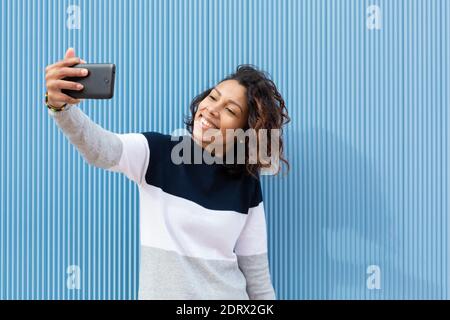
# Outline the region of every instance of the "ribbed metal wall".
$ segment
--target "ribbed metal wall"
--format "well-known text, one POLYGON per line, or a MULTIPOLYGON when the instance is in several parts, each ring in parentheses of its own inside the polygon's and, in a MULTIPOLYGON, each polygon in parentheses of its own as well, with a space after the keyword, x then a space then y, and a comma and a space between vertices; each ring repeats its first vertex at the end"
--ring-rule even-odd
POLYGON ((116 91, 112 101, 84 101, 80 106, 96 123, 118 133, 150 131, 169 133, 181 126, 192 97, 232 72, 239 63, 252 63, 269 72, 284 96, 292 121, 286 129, 286 152, 292 169, 287 177, 263 177, 263 185, 269 232, 269 250, 273 282, 279 299, 310 299, 449 298, 449 157, 449 27, 450 5, 449 1, 272 0, 48 1, 2 0, 0 18, 1 193, 0 238, 0 299, 137 299, 138 267, 138 189, 122 176, 88 166, 56 127, 43 104, 45 88, 45 66, 62 58, 66 49, 72 45, 78 55, 89 62, 111 62, 117 65, 116 91), (381 29, 369 29, 367 7, 376 4, 381 11, 381 29), (80 10, 80 29, 68 29, 69 5, 78 5, 80 10), (376 275, 381 288, 373 289, 367 282, 376 275), (77 274, 80 282, 79 289, 72 287, 77 274))

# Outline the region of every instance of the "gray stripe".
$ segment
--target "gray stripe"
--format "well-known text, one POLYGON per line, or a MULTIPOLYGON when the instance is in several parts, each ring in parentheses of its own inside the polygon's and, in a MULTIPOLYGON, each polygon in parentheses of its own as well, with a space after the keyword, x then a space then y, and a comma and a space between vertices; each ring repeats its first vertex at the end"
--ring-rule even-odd
POLYGON ((92 121, 81 109, 71 104, 68 109, 59 112, 55 112, 49 109, 48 114, 53 117, 58 126, 69 140, 79 151, 85 160, 90 164, 97 167, 107 169, 119 163, 123 148, 121 140, 113 132, 106 130, 92 121))
POLYGON ((195 299, 202 300, 206 299, 243 300, 249 300, 246 290, 246 281, 244 276, 238 266, 237 261, 213 260, 182 256, 175 252, 152 247, 141 246, 140 276, 139 279, 139 299, 149 299, 156 300, 160 299, 191 300, 195 299))
POLYGON ((263 254, 248 256, 237 256, 239 266, 246 278, 247 284, 247 291, 249 296, 251 300, 276 300, 274 289, 271 282, 269 268, 268 257, 267 252, 263 254))

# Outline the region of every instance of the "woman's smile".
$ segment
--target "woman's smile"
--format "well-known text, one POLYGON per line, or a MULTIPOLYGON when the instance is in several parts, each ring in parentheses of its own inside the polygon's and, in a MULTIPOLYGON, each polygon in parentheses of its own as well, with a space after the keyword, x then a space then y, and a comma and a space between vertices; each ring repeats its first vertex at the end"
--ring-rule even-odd
POLYGON ((203 130, 204 129, 209 129, 211 128, 218 129, 218 128, 212 121, 207 119, 207 118, 202 115, 200 115, 200 122, 203 130))

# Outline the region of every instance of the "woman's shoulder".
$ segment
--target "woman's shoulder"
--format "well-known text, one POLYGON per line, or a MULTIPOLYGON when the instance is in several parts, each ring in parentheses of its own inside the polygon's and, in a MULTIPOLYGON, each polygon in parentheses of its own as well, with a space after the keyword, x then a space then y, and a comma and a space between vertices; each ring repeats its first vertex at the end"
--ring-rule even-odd
POLYGON ((146 132, 142 132, 148 143, 149 148, 151 152, 156 153, 160 153, 165 154, 173 147, 174 143, 173 139, 171 135, 158 132, 154 131, 150 131, 146 132))
POLYGON ((257 177, 250 176, 249 180, 251 180, 250 184, 251 184, 253 189, 253 193, 251 198, 249 207, 255 207, 259 205, 263 200, 263 196, 261 182, 261 178, 259 173, 258 172, 257 177))
POLYGON ((171 136, 167 134, 160 133, 160 132, 153 131, 150 131, 146 132, 142 132, 142 134, 146 137, 149 142, 149 143, 166 142, 170 141, 171 140, 171 136))

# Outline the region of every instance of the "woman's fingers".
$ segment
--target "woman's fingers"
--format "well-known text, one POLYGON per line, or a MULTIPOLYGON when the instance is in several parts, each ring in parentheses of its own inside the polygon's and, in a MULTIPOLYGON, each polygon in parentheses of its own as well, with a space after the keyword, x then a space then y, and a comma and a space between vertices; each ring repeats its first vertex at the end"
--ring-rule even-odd
POLYGON ((76 56, 73 48, 69 48, 66 52, 64 59, 47 66, 45 70, 46 75, 45 76, 46 84, 48 95, 48 100, 51 105, 58 107, 66 103, 71 104, 79 104, 83 99, 75 99, 61 92, 62 89, 75 90, 79 91, 83 89, 83 85, 73 81, 63 80, 63 78, 72 77, 81 78, 87 76, 89 72, 88 69, 82 68, 74 68, 73 66, 80 64, 86 64, 86 61, 76 56))
POLYGON ((63 80, 49 80, 47 83, 47 89, 50 90, 59 90, 63 89, 76 90, 81 90, 83 89, 83 85, 76 82, 69 81, 63 80))
POLYGON ((48 81, 54 79, 61 79, 67 77, 83 77, 87 75, 89 70, 82 68, 81 68, 59 67, 61 68, 56 68, 49 70, 46 76, 46 80, 48 81))
POLYGON ((81 59, 77 57, 73 57, 71 58, 67 58, 59 61, 55 63, 48 66, 47 65, 46 72, 47 72, 51 70, 51 69, 63 67, 68 67, 81 63, 81 59))

